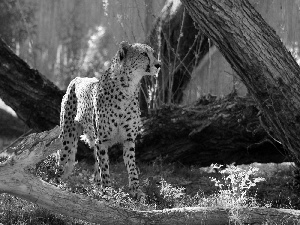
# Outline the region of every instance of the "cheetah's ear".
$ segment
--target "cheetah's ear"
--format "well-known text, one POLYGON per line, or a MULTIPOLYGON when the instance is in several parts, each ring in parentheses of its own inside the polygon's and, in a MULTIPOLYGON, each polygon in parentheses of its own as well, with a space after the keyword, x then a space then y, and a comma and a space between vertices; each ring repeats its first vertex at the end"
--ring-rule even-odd
POLYGON ((122 41, 119 45, 119 57, 121 62, 125 57, 130 46, 130 44, 128 42, 124 41, 122 41))

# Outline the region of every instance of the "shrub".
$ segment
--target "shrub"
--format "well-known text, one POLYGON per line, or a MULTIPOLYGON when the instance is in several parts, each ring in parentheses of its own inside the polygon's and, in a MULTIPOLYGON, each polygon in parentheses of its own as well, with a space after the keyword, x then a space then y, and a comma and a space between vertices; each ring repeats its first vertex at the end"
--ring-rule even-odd
MULTIPOLYGON (((230 218, 236 223, 241 224, 243 220, 239 214, 239 210, 244 207, 249 207, 258 206, 255 198, 248 196, 248 192, 250 188, 255 187, 257 183, 266 180, 263 178, 254 176, 258 171, 259 169, 251 166, 246 169, 239 168, 233 165, 229 165, 226 169, 219 171, 222 175, 221 180, 215 178, 211 178, 211 179, 219 189, 219 190, 215 197, 216 203, 217 206, 227 208, 230 210, 230 218)), ((218 170, 220 169, 222 165, 214 165, 214 168, 218 170)))

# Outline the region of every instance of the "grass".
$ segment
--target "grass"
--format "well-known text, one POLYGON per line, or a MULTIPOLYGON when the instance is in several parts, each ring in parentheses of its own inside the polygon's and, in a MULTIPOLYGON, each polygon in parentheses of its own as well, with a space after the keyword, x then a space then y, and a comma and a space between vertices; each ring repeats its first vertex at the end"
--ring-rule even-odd
POLYGON ((54 214, 49 211, 38 206, 34 204, 13 196, 6 194, 0 194, 0 224, 30 224, 34 225, 47 224, 52 224, 63 225, 73 223, 72 218, 68 218, 63 216, 54 214))
MULTIPOLYGON (((192 206, 215 207, 224 207, 230 209, 230 218, 234 221, 239 221, 238 208, 243 207, 256 206, 286 208, 299 209, 300 204, 297 195, 298 190, 293 180, 293 164, 289 163, 275 164, 256 164, 240 166, 236 167, 231 165, 224 170, 215 165, 207 168, 189 167, 178 164, 163 164, 160 159, 153 163, 140 165, 139 169, 141 173, 140 177, 142 189, 148 196, 144 205, 138 204, 128 196, 127 179, 127 173, 123 163, 116 163, 111 166, 111 176, 113 188, 110 191, 110 195, 102 195, 93 184, 93 166, 89 165, 84 162, 77 164, 73 173, 68 182, 61 184, 61 188, 67 190, 96 198, 101 198, 114 199, 115 205, 132 209, 148 210, 192 206)), ((6 194, 0 194, 0 224, 88 224, 90 223, 52 213, 34 204, 13 196, 6 194)), ((53 157, 50 157, 42 163, 37 171, 37 175, 43 179, 51 183, 54 176, 53 164, 55 163, 53 157)))

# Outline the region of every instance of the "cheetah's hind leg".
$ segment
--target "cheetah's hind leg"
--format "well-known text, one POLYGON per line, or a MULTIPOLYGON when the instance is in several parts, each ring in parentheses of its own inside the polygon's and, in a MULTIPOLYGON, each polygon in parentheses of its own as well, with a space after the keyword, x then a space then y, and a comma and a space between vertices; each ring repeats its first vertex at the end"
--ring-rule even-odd
POLYGON ((104 143, 101 144, 99 140, 97 139, 95 142, 94 152, 96 160, 95 164, 94 181, 101 190, 111 187, 111 182, 109 172, 109 165, 108 150, 108 146, 104 143))
POLYGON ((63 180, 67 178, 71 173, 76 163, 75 162, 75 156, 77 151, 78 141, 79 138, 82 133, 83 129, 80 123, 76 121, 70 121, 68 126, 66 130, 65 128, 61 134, 61 136, 63 145, 63 149, 59 150, 57 155, 58 157, 58 167, 57 176, 63 180))

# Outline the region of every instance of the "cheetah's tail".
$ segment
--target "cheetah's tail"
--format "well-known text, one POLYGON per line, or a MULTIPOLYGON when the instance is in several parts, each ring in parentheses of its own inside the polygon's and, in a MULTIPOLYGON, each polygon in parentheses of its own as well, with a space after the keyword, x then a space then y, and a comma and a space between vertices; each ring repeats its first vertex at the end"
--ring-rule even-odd
POLYGON ((63 97, 61 105, 60 122, 61 136, 64 129, 65 131, 68 125, 67 124, 72 124, 76 116, 77 108, 77 98, 75 90, 76 86, 76 77, 75 79, 71 81, 64 96, 63 97))

